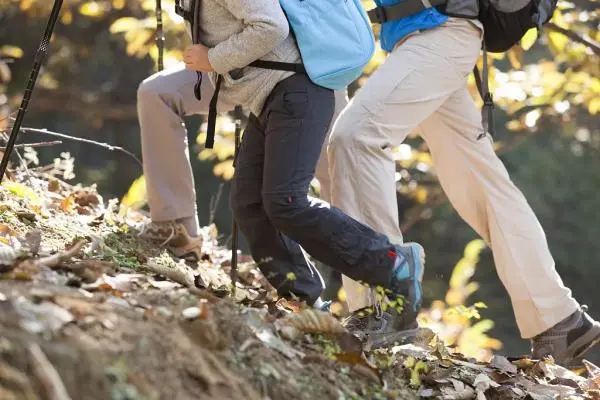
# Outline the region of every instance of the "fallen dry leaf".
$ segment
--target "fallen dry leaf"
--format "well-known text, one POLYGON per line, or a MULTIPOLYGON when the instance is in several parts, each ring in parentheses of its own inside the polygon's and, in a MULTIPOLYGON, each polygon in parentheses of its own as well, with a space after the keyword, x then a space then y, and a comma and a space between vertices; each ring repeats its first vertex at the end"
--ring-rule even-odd
POLYGON ((516 374, 518 371, 517 367, 512 363, 505 357, 497 355, 495 355, 490 362, 490 366, 502 372, 510 374, 516 374))
POLYGON ((287 314, 287 315, 278 321, 278 325, 282 326, 286 325, 291 326, 305 333, 313 333, 331 335, 335 336, 345 334, 346 331, 341 324, 332 314, 314 309, 308 309, 300 312, 287 314))
POLYGON ((73 211, 75 204, 74 196, 70 195, 60 201, 59 206, 59 208, 63 211, 67 213, 71 213, 73 211))
POLYGON ((600 389, 600 367, 599 367, 592 363, 586 360, 583 360, 583 362, 589 375, 588 381, 588 385, 590 389, 600 389))

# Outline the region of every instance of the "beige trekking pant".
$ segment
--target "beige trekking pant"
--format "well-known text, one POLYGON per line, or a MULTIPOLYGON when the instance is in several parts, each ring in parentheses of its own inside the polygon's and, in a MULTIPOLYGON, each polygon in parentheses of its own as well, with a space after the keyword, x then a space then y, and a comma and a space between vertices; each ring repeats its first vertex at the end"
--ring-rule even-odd
MULTIPOLYGON (((402 237, 399 227, 395 180, 395 163, 391 148, 402 143, 410 132, 416 131, 422 136, 430 149, 438 178, 451 203, 465 221, 491 246, 498 274, 510 296, 518 325, 523 338, 529 338, 541 333, 573 313, 578 306, 556 271, 543 230, 523 195, 511 181, 504 166, 495 153, 489 136, 479 137, 483 132, 480 113, 467 90, 467 78, 480 54, 481 32, 466 20, 452 19, 443 26, 411 36, 391 53, 386 61, 356 94, 336 122, 329 143, 330 174, 332 181, 332 204, 372 228, 400 241, 402 237)), ((346 282, 345 286, 351 310, 370 305, 368 291, 346 282)))
MULTIPOLYGON (((185 64, 181 64, 152 75, 140 84, 137 95, 138 116, 140 125, 144 170, 149 205, 152 220, 157 222, 196 217, 196 200, 194 180, 190 163, 187 133, 182 117, 196 114, 208 114, 210 101, 214 92, 214 87, 206 75, 202 81, 200 102, 194 97, 193 88, 197 81, 197 74, 185 68, 185 64)), ((322 200, 330 201, 330 183, 326 149, 324 145, 316 170, 316 176, 320 183, 322 200)), ((348 102, 345 90, 336 91, 336 105, 335 118, 348 102)), ((218 108, 219 113, 232 111, 235 105, 220 101, 218 108)))

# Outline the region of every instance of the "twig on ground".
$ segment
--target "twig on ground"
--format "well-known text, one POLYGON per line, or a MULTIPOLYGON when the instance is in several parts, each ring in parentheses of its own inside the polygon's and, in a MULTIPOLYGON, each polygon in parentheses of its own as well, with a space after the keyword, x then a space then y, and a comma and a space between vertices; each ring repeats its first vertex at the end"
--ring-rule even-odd
POLYGON ((154 273, 165 277, 188 288, 191 288, 195 286, 194 280, 194 276, 192 272, 189 268, 178 265, 172 267, 160 264, 156 262, 151 261, 144 266, 149 270, 154 273))
POLYGON ((55 254, 47 257, 42 258, 36 261, 37 266, 55 267, 79 254, 86 242, 85 240, 80 240, 74 245, 69 249, 55 254))
MULTIPOLYGON (((55 145, 61 144, 64 142, 60 141, 49 141, 47 142, 42 142, 30 143, 18 144, 14 145, 14 148, 22 148, 29 147, 34 148, 45 147, 49 147, 55 145)), ((0 151, 2 151, 6 150, 6 147, 0 147, 0 151)))
POLYGON ((40 382, 44 388, 45 394, 49 400, 72 400, 60 376, 37 343, 31 343, 28 349, 29 354, 31 358, 34 375, 40 382))

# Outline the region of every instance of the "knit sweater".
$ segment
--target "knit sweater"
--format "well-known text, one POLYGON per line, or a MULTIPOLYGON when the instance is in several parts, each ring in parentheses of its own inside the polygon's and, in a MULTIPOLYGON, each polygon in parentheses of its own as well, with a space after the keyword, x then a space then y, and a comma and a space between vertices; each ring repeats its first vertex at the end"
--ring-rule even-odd
POLYGON ((288 22, 278 0, 202 0, 199 24, 199 39, 201 43, 210 48, 208 54, 209 61, 216 73, 210 73, 210 79, 215 83, 217 74, 224 76, 220 94, 227 103, 240 104, 259 116, 266 99, 276 85, 293 73, 282 71, 248 67, 251 62, 259 59, 264 60, 296 63, 301 61, 299 52, 290 32, 288 22), (232 77, 229 72, 242 68, 243 74, 232 77))

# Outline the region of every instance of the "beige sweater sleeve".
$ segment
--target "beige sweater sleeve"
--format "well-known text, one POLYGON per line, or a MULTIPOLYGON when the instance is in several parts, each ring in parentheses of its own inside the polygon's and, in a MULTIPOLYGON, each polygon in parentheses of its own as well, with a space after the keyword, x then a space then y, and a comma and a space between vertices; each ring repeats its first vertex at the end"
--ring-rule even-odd
POLYGON ((221 0, 221 4, 236 18, 243 22, 244 28, 238 33, 231 36, 208 51, 209 60, 214 70, 218 73, 223 74, 237 68, 242 68, 272 51, 275 47, 289 35, 289 25, 278 0, 221 0))

